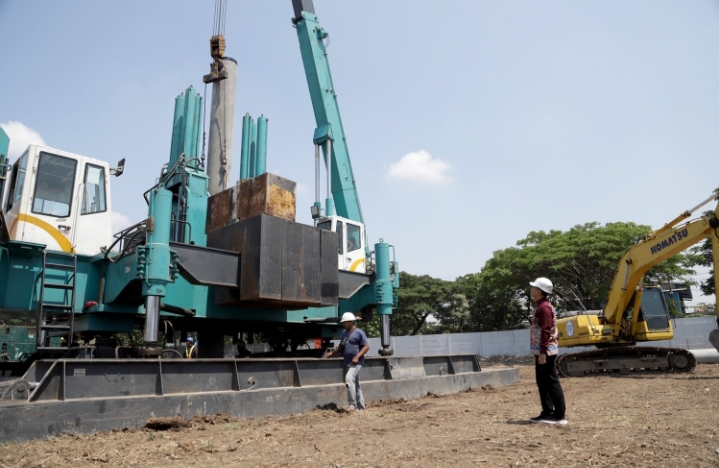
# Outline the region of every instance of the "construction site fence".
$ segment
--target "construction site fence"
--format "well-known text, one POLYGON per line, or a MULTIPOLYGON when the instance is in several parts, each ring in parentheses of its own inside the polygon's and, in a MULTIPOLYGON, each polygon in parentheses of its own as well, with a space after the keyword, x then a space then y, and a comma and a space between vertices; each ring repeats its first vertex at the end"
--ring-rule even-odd
MULTIPOLYGON (((492 332, 437 334, 433 335, 397 336, 391 337, 391 343, 396 355, 405 356, 424 356, 458 354, 475 354, 483 357, 500 356, 530 356, 530 329, 515 330, 492 332)), ((643 344, 651 346, 674 347, 689 349, 702 349, 713 348, 708 339, 710 331, 717 328, 716 317, 692 317, 672 320, 675 328, 674 339, 665 341, 657 341, 643 344)), ((381 346, 379 338, 370 338, 370 355, 376 355, 381 346)), ((560 353, 582 351, 581 346, 572 348, 560 348, 560 353)))
MULTIPOLYGON (((406 336, 391 336, 392 348, 397 356, 425 356, 459 354, 475 354, 483 357, 502 356, 530 356, 529 339, 529 328, 494 332, 458 333, 406 336)), ((672 320, 675 332, 672 340, 643 343, 648 346, 677 347, 691 350, 713 348, 708 339, 710 331, 717 328, 716 318, 704 316, 676 319, 672 320)), ((271 347, 265 343, 247 345, 251 353, 262 353, 272 351, 271 347)), ((370 338, 370 355, 377 355, 381 347, 380 338, 370 338)), ((225 349, 225 357, 234 359, 236 350, 234 344, 226 344, 225 349)), ((572 348, 560 348, 560 354, 567 352, 578 352, 586 348, 576 347, 572 348)), ((310 349, 315 346, 315 342, 307 342, 310 349)), ((339 341, 334 341, 334 346, 338 345, 339 341)))

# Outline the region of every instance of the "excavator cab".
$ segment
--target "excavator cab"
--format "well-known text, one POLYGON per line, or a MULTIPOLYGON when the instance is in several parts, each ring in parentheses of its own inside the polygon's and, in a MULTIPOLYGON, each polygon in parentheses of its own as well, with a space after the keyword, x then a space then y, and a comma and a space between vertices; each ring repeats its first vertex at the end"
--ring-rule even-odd
POLYGON ((318 219, 317 224, 318 228, 332 231, 337 233, 339 242, 338 249, 338 261, 339 269, 353 272, 362 273, 366 273, 366 252, 365 229, 364 224, 338 216, 333 216, 318 219))
POLYGON ((46 245, 49 250, 90 255, 99 253, 101 247, 110 245, 112 241, 112 228, 110 194, 108 177, 111 170, 106 162, 39 145, 30 145, 25 152, 11 167, 0 205, 7 223, 10 239, 46 245))
POLYGON ((668 308, 662 291, 660 287, 645 287, 641 296, 641 308, 640 312, 633 335, 637 341, 647 341, 668 340, 672 339, 674 334, 668 308))
POLYGON ((647 330, 654 331, 660 331, 669 330, 671 327, 669 312, 664 296, 661 289, 657 287, 644 288, 642 299, 642 306, 640 316, 637 321, 646 323, 647 330))

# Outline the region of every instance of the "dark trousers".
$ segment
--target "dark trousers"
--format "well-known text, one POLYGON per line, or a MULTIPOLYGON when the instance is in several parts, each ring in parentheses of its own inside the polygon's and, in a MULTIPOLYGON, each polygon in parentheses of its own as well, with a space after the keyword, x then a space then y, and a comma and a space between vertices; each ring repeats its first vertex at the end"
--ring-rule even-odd
POLYGON ((535 366, 536 380, 539 392, 542 408, 542 416, 548 416, 552 413, 556 418, 561 419, 565 417, 565 401, 563 391, 559 381, 558 374, 556 368, 556 355, 547 356, 546 364, 540 365, 538 356, 535 356, 535 366))

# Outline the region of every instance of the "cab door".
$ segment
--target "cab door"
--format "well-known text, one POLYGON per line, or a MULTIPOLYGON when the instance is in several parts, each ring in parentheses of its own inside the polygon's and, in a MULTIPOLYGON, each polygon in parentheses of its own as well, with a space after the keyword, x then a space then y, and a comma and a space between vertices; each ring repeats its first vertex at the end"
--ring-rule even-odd
POLYGON ((20 213, 18 220, 23 221, 22 240, 46 244, 50 250, 58 250, 66 252, 74 252, 75 218, 77 211, 77 201, 79 190, 77 179, 79 164, 78 158, 57 154, 48 148, 39 147, 36 153, 30 179, 30 193, 25 192, 25 196, 29 196, 24 213, 20 213))
POLYGON ((101 251, 101 247, 110 245, 112 241, 112 224, 111 209, 109 193, 109 166, 103 162, 88 158, 82 158, 82 165, 78 174, 77 193, 78 207, 75 214, 73 244, 77 253, 89 255, 95 255, 101 251))
POLYGON ((26 211, 27 197, 24 197, 28 161, 30 158, 30 152, 26 151, 13 165, 9 174, 10 180, 5 192, 3 210, 8 229, 11 239, 16 240, 21 240, 22 234, 22 227, 18 227, 18 222, 19 214, 26 211))
POLYGON ((345 242, 345 250, 344 261, 346 270, 361 273, 365 273, 365 260, 364 231, 364 227, 362 224, 353 222, 349 220, 345 222, 344 230, 345 242))
POLYGON ((365 273, 366 250, 365 239, 364 225, 341 217, 333 216, 335 217, 327 218, 318 222, 317 227, 321 229, 331 230, 337 233, 338 239, 338 265, 339 269, 361 273, 365 273))

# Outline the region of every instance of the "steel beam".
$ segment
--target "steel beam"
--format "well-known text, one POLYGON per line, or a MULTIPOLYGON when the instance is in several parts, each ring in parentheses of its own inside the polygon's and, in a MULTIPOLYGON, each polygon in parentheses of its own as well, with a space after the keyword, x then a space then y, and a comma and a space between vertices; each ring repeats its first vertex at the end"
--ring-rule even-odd
MULTIPOLYGON (((150 416, 181 416, 188 419, 197 415, 228 413, 240 418, 295 414, 332 404, 343 406, 346 400, 342 360, 295 359, 103 360, 76 360, 39 361, 13 386, 7 385, 0 403, 0 441, 24 441, 65 433, 92 433, 102 430, 142 427, 150 416)), ((519 369, 481 370, 475 355, 422 357, 367 357, 361 374, 365 398, 368 403, 386 399, 415 399, 430 393, 449 394, 489 384, 497 387, 519 382, 519 369)))

